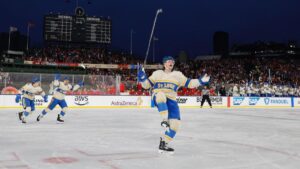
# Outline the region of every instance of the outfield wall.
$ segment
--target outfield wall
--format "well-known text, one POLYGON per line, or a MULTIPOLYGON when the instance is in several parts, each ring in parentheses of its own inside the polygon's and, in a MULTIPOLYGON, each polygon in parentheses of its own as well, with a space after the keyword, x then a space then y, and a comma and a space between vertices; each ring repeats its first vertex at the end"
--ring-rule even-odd
MULTIPOLYGON (((153 104, 150 96, 108 96, 74 95, 66 96, 66 102, 70 108, 150 108, 153 104)), ((300 108, 300 98, 282 97, 211 97, 212 104, 214 108, 294 108, 300 108)), ((177 98, 178 105, 183 108, 200 108, 200 103, 202 98, 198 96, 181 96, 177 98)), ((15 95, 0 95, 0 108, 21 108, 21 103, 15 103, 15 95)), ((49 96, 49 102, 47 103, 44 102, 41 96, 36 96, 35 102, 37 108, 44 108, 48 105, 51 100, 52 96, 49 96)), ((207 101, 204 105, 204 107, 208 107, 207 101)))

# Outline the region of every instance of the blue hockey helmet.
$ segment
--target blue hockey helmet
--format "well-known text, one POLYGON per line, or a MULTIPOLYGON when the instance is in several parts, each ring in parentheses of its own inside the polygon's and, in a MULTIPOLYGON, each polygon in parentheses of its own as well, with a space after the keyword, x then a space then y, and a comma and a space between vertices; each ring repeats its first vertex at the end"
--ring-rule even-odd
POLYGON ((65 81, 66 80, 70 81, 69 77, 66 76, 62 79, 65 81))
POLYGON ((34 83, 40 82, 40 78, 38 77, 33 77, 31 82, 34 83))
POLYGON ((173 60, 175 63, 175 59, 171 56, 164 56, 163 59, 163 64, 169 60, 173 60))

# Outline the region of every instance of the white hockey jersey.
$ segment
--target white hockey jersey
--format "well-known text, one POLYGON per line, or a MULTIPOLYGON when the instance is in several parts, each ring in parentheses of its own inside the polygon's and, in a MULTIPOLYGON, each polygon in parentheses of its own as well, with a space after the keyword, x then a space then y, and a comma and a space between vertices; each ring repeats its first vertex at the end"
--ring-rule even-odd
POLYGON ((240 88, 240 96, 245 96, 246 93, 245 88, 246 87, 242 86, 240 88))
POLYGON ((284 86, 282 92, 283 92, 283 96, 284 94, 285 96, 289 94, 288 93, 289 87, 288 86, 284 86))
POLYGON ((253 93, 254 93, 253 88, 249 86, 247 88, 247 94, 249 95, 253 93))
POLYGON ((232 95, 235 96, 240 96, 238 87, 235 85, 234 85, 232 89, 232 95))
POLYGON ((266 87, 265 86, 261 86, 260 89, 260 93, 262 94, 266 94, 266 87))
POLYGON ((35 95, 40 95, 44 96, 45 94, 45 93, 40 86, 35 87, 31 85, 33 84, 31 83, 27 83, 27 84, 23 86, 20 90, 20 93, 22 93, 24 98, 29 98, 27 99, 33 100, 35 99, 35 95))
POLYGON ((291 87, 290 87, 288 91, 289 96, 290 95, 294 95, 295 93, 295 89, 291 87))
POLYGON ((268 85, 266 88, 265 86, 264 92, 265 90, 265 94, 267 94, 271 95, 272 94, 272 90, 268 85))
POLYGON ((260 93, 260 89, 258 87, 254 87, 254 85, 252 89, 254 94, 259 95, 260 93))
POLYGON ((153 94, 160 92, 164 92, 168 98, 175 100, 177 95, 177 90, 181 87, 194 88, 199 87, 200 83, 198 79, 189 79, 182 74, 182 72, 178 71, 173 71, 169 73, 167 73, 162 70, 158 70, 153 72, 151 76, 147 80, 142 83, 142 87, 148 90, 151 86, 153 89, 153 94))
POLYGON ((300 97, 300 87, 297 89, 295 90, 297 90, 296 95, 296 96, 300 97))
POLYGON ((63 82, 56 80, 53 82, 54 90, 53 98, 55 98, 59 100, 63 100, 64 99, 67 92, 70 91, 74 91, 79 89, 80 87, 79 85, 75 85, 74 88, 71 84, 65 85, 64 82, 63 82))
POLYGON ((282 90, 281 87, 277 87, 275 90, 275 95, 280 96, 282 96, 283 92, 282 94, 282 90))

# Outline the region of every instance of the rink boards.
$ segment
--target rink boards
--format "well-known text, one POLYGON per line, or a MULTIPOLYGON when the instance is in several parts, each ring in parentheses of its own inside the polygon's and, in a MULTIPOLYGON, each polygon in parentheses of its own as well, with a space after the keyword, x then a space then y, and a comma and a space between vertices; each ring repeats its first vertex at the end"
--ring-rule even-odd
MULTIPOLYGON (((66 102, 70 108, 148 108, 154 106, 150 96, 108 96, 74 95, 66 96, 66 102)), ((211 97, 212 104, 214 108, 287 108, 300 107, 300 98, 284 97, 211 97)), ((185 108, 199 108, 202 98, 199 96, 181 96, 177 97, 177 101, 180 107, 185 108)), ((0 108, 18 108, 22 106, 21 103, 15 103, 15 95, 0 95, 0 108)), ((36 96, 35 102, 37 108, 44 108, 48 105, 51 100, 52 96, 49 96, 49 102, 46 104, 40 96, 36 96)), ((204 107, 208 107, 208 103, 204 102, 204 107)))

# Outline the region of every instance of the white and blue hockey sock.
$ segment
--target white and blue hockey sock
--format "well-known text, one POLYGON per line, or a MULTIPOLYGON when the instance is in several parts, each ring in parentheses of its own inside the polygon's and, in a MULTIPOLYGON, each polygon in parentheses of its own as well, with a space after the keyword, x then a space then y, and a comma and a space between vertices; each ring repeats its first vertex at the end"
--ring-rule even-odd
POLYGON ((63 112, 62 110, 60 113, 61 116, 64 116, 65 114, 64 110, 63 112))

